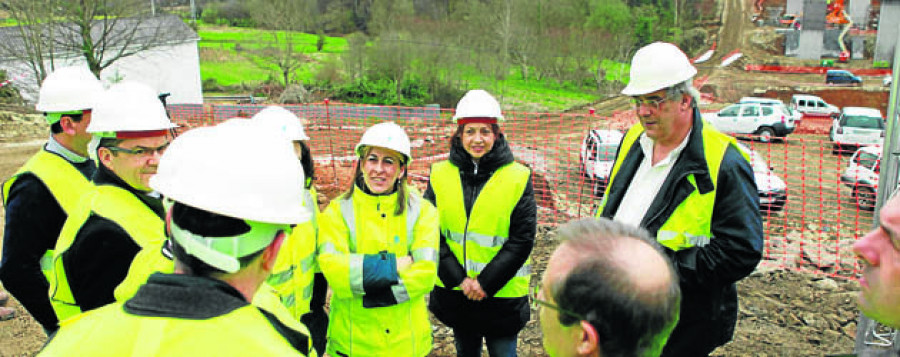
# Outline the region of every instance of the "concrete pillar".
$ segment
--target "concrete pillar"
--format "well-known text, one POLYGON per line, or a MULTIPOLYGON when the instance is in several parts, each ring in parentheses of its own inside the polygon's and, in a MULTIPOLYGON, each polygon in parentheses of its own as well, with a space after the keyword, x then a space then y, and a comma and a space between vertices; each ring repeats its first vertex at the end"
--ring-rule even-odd
POLYGON ((868 20, 868 10, 870 6, 870 0, 846 0, 849 2, 845 4, 845 9, 852 22, 859 28, 865 28, 868 20))
POLYGON ((865 47, 865 37, 861 36, 852 36, 850 39, 850 45, 851 59, 865 59, 864 53, 865 47))
POLYGON ((889 67, 893 64, 894 52, 898 42, 898 35, 900 35, 900 18, 900 0, 882 0, 874 55, 874 64, 882 63, 889 67))
POLYGON ((801 59, 812 59, 816 60, 820 59, 823 51, 823 46, 824 30, 809 30, 804 28, 799 37, 799 43, 797 57, 801 59))
POLYGON ((786 4, 785 13, 790 14, 801 14, 803 11, 803 0, 787 0, 786 4))
POLYGON ((802 24, 803 30, 823 31, 825 27, 826 2, 821 0, 804 0, 803 5, 803 15, 802 24))

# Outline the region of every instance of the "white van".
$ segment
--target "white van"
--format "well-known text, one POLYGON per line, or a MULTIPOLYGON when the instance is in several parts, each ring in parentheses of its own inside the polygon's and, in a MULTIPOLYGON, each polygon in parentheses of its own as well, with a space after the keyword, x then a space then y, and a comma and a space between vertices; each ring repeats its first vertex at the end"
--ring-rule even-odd
POLYGON ((616 154, 624 134, 617 130, 608 130, 592 129, 588 134, 583 141, 580 154, 581 168, 581 172, 593 185, 593 193, 596 197, 600 197, 604 194, 615 159, 616 154))
POLYGON ((840 109, 833 105, 827 103, 819 97, 805 94, 796 94, 792 96, 791 103, 791 107, 795 110, 807 115, 822 116, 834 116, 840 113, 840 109))
POLYGON ((803 114, 799 112, 784 104, 780 99, 760 97, 742 97, 738 103, 757 103, 765 105, 770 105, 775 106, 781 108, 784 112, 789 114, 793 119, 795 125, 799 125, 802 119, 803 114))

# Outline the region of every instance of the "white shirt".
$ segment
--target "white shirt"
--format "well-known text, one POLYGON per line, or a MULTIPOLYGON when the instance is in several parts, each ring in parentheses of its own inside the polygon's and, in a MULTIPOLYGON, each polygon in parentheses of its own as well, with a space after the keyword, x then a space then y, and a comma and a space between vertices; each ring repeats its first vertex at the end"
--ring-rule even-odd
POLYGON ((662 185, 669 174, 675 162, 685 147, 690 136, 690 131, 680 144, 654 166, 652 162, 654 142, 644 134, 638 138, 644 157, 625 193, 613 220, 619 222, 635 226, 639 226, 651 204, 659 192, 662 185))

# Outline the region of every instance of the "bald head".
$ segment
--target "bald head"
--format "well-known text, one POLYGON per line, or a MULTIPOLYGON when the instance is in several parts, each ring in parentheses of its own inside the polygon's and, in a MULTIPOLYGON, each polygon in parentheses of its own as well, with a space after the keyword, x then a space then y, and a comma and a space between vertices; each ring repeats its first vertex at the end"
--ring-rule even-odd
MULTIPOLYGON (((677 321, 680 299, 679 281, 669 261, 658 244, 643 230, 608 220, 590 218, 571 222, 558 228, 558 233, 561 243, 548 263, 545 283, 551 284, 551 293, 561 309, 572 311, 581 316, 593 326, 597 333, 601 355, 658 355, 677 321)), ((578 318, 568 315, 559 315, 559 322, 564 325, 571 325, 577 322, 578 318)))

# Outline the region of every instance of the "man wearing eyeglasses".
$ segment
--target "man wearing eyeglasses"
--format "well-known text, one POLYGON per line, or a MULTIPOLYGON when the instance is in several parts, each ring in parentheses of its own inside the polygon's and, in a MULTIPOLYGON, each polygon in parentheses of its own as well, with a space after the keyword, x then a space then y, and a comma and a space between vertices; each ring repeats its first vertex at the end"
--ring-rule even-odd
MULTIPOLYGON (((91 190, 90 179, 96 169, 96 164, 88 158, 88 143, 92 136, 85 131, 91 120, 91 110, 94 100, 103 90, 101 83, 86 67, 60 67, 47 76, 40 89, 36 109, 43 113, 50 127, 50 137, 42 149, 2 185, 2 198, 6 212, 2 260, 0 264, 0 278, 8 292, 12 293, 48 334, 56 329, 57 321, 47 296, 48 284, 46 276, 49 272, 52 252, 63 224, 82 196, 91 190)), ((0 320, 10 319, 15 311, 0 305, 0 320)))
POLYGON ((900 197, 895 192, 879 212, 879 226, 857 241, 853 246, 853 250, 860 260, 863 270, 862 274, 859 280, 861 290, 858 297, 858 303, 862 312, 867 316, 881 323, 894 328, 900 328, 900 197))
POLYGON ((735 283, 750 274, 761 259, 763 243, 758 194, 751 166, 733 138, 719 132, 702 121, 698 107, 699 94, 692 84, 696 70, 682 51, 672 44, 657 42, 641 48, 632 59, 629 84, 621 92, 631 97, 639 120, 624 136, 610 176, 611 180, 596 215, 644 228, 664 247, 679 276, 683 297, 679 321, 663 352, 663 356, 704 356, 731 340, 737 318, 737 295, 735 283))
POLYGON ((164 210, 159 197, 149 186, 149 180, 155 174, 160 157, 171 139, 170 129, 174 128, 154 90, 140 83, 122 81, 106 91, 94 107, 92 122, 86 130, 94 135, 95 153, 100 164, 92 180, 96 187, 90 195, 82 200, 75 213, 70 214, 59 236, 53 259, 53 271, 50 277, 50 291, 51 303, 60 321, 78 314, 114 302, 114 288, 124 279, 135 256, 145 247, 160 247, 165 240, 164 227, 164 210))
POLYGON ((538 305, 544 348, 552 357, 583 356, 658 356, 677 321, 681 296, 677 276, 659 245, 643 230, 603 218, 593 219, 587 218, 565 224, 557 230, 557 237, 561 242, 548 261, 547 267, 532 299, 538 305))

